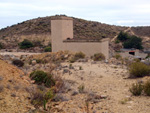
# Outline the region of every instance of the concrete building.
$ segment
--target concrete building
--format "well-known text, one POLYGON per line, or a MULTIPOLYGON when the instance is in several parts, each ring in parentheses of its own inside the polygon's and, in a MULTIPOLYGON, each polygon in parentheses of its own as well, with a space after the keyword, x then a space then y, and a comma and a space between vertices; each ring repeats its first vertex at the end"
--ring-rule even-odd
POLYGON ((136 49, 132 48, 134 49, 121 49, 121 51, 120 55, 124 58, 129 57, 141 59, 145 59, 148 54, 140 51, 141 50, 136 49))
POLYGON ((74 52, 80 52, 80 51, 84 53, 88 56, 91 56, 95 54, 96 53, 103 53, 105 55, 106 59, 109 59, 109 39, 95 40, 78 40, 73 38, 73 19, 69 17, 61 16, 57 16, 59 17, 53 17, 51 20, 51 28, 52 46, 52 52, 57 52, 63 50, 68 50, 74 52))

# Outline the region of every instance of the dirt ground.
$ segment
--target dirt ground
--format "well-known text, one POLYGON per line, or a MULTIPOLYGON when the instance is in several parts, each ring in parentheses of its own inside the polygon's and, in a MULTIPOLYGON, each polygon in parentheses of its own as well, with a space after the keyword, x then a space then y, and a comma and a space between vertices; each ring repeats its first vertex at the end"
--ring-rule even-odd
MULTIPOLYGON (((77 62, 70 65, 75 68, 73 69, 68 70, 71 72, 67 73, 63 73, 62 76, 65 80, 73 82, 71 83, 73 84, 69 86, 73 89, 75 89, 65 94, 66 98, 69 98, 69 101, 65 101, 60 103, 57 103, 55 107, 59 109, 64 113, 150 113, 150 98, 146 96, 140 96, 136 97, 132 95, 129 91, 129 89, 131 86, 131 84, 146 78, 132 79, 127 78, 128 74, 128 72, 125 66, 120 66, 118 65, 108 64, 100 62, 87 62, 83 63, 77 62), (70 96, 74 91, 79 90, 78 86, 80 86, 83 85, 84 87, 85 93, 80 93, 74 96, 70 96), (97 101, 95 100, 91 101, 87 101, 88 97, 88 95, 90 95, 94 97, 94 95, 98 95, 105 98, 101 98, 97 101)), ((68 63, 63 63, 62 65, 67 68, 68 68, 70 64, 68 63)))
MULTIPOLYGON (((51 102, 47 104, 47 109, 50 105, 52 113, 150 113, 150 97, 144 95, 138 96, 132 96, 129 90, 132 84, 142 80, 144 81, 148 79, 148 77, 133 79, 129 79, 128 76, 129 74, 126 66, 122 65, 115 65, 111 63, 95 62, 90 60, 87 62, 79 62, 71 63, 67 62, 61 63, 61 68, 58 68, 56 71, 63 80, 65 80, 66 88, 70 90, 66 91, 68 92, 57 94, 60 95, 61 101, 55 102, 51 102)), ((24 73, 16 67, 9 64, 1 60, 0 61, 0 68, 1 70, 0 75, 3 79, 0 80, 0 85, 4 85, 4 89, 2 93, 0 93, 0 113, 11 113, 11 111, 17 113, 27 113, 31 109, 35 109, 28 99, 29 95, 25 90, 28 87, 32 85, 30 80, 28 76, 22 76, 24 73), (12 80, 16 80, 12 84, 12 80), (7 86, 12 86, 10 87, 7 86)), ((34 65, 34 67, 38 64, 34 65)), ((46 112, 41 112, 44 113, 46 112)))

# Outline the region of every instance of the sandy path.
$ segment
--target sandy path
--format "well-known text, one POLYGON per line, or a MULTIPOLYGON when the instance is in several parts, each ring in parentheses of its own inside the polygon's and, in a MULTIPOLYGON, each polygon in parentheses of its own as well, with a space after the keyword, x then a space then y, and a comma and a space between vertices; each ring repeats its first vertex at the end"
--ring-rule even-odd
POLYGON ((0 55, 12 55, 16 56, 27 55, 33 55, 42 54, 40 53, 33 53, 21 52, 0 52, 0 55))

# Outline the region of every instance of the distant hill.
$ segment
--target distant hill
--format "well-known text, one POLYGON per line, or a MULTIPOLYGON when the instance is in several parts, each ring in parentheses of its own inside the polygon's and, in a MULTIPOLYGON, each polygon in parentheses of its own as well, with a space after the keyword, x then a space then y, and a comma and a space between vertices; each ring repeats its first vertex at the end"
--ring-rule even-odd
MULTIPOLYGON (((42 41, 40 42, 44 45, 46 45, 50 42, 51 36, 51 30, 50 26, 51 22, 51 17, 53 16, 47 16, 49 17, 44 17, 28 20, 6 28, 1 29, 0 32, 0 42, 2 42, 5 46, 7 48, 13 48, 17 47, 19 42, 20 42, 24 39, 28 39, 32 41, 42 41)), ((74 38, 85 39, 94 39, 111 38, 111 39, 115 37, 120 31, 124 31, 128 29, 130 27, 124 27, 112 25, 104 24, 99 22, 89 21, 83 19, 75 18, 73 16, 74 24, 74 38)), ((128 32, 132 33, 131 32, 139 36, 148 38, 149 41, 150 39, 150 27, 132 27, 128 32)), ((58 16, 60 15, 55 15, 58 16)))

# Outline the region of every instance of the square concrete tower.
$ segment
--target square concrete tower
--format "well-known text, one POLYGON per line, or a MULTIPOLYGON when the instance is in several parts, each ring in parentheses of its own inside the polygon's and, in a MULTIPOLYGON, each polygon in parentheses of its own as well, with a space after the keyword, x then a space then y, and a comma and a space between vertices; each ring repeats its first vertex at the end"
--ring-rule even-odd
POLYGON ((73 19, 69 17, 61 16, 55 16, 57 17, 52 17, 51 20, 51 31, 52 47, 52 52, 58 52, 56 51, 61 50, 61 47, 64 40, 68 39, 72 39, 73 37, 73 19))

